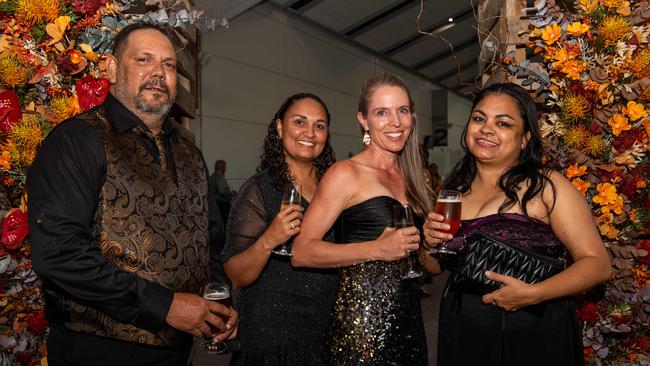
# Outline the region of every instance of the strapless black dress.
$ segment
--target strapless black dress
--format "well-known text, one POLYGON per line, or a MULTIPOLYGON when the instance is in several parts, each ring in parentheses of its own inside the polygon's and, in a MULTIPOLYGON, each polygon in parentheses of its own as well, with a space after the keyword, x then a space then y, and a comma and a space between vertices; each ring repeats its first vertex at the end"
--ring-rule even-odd
MULTIPOLYGON (((535 366, 573 366, 584 365, 581 330, 577 322, 575 305, 572 298, 561 298, 547 301, 512 312, 489 304, 484 304, 481 299, 482 294, 470 292, 465 289, 453 286, 448 282, 443 294, 439 322, 438 365, 445 366, 483 365, 488 366, 516 366, 520 365, 535 366)), ((451 243, 450 247, 458 249, 464 237, 479 229, 484 232, 536 253, 558 258, 568 258, 567 250, 554 234, 550 226, 541 221, 516 214, 495 214, 463 222, 451 243)), ((453 275, 455 262, 450 261, 446 263, 453 275)))
MULTIPOLYGON (((333 331, 332 362, 336 365, 427 365, 427 348, 421 310, 420 293, 411 281, 402 279, 406 269, 405 261, 373 261, 342 268, 340 273, 338 294, 334 309, 332 327, 333 331)), ((400 203, 392 197, 379 196, 360 203, 343 211, 337 223, 337 243, 353 243, 373 240, 380 236, 385 228, 393 225, 393 206, 400 203)))

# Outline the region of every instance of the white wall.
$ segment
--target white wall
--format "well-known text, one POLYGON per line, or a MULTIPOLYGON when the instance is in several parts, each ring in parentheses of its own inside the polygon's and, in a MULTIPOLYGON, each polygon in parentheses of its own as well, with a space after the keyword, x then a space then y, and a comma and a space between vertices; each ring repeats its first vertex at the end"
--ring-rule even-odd
POLYGON ((201 69, 201 88, 199 117, 190 124, 211 172, 215 159, 225 159, 228 164, 227 177, 233 189, 237 189, 249 177, 253 175, 258 164, 259 150, 265 136, 268 123, 280 105, 289 95, 300 92, 310 92, 320 96, 329 107, 332 118, 331 128, 332 143, 339 161, 361 150, 361 135, 355 118, 360 87, 366 78, 382 70, 397 73, 405 79, 415 100, 421 140, 423 136, 431 133, 431 90, 437 88, 421 77, 393 65, 289 14, 268 3, 263 3, 244 13, 232 21, 229 29, 219 29, 204 36, 201 40, 201 52, 205 63, 201 69))

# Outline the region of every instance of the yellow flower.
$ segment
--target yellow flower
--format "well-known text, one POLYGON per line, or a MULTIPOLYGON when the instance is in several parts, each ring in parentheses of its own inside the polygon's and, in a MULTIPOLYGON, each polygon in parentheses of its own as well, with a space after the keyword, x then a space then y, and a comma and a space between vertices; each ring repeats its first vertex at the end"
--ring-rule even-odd
POLYGON ((627 115, 631 121, 635 121, 645 116, 646 112, 643 104, 637 103, 634 101, 628 101, 627 105, 622 108, 623 113, 627 115))
POLYGON ((9 52, 0 55, 0 84, 8 86, 11 88, 22 87, 31 79, 32 71, 27 60, 19 53, 9 52))
POLYGON ((0 159, 0 168, 4 170, 10 170, 11 168, 11 164, 10 155, 9 151, 5 150, 1 152, 0 159))
POLYGON ((78 104, 76 97, 71 97, 64 94, 58 94, 53 97, 49 103, 47 116, 51 123, 55 125, 79 113, 81 109, 78 104))
POLYGON ((598 32, 604 41, 606 46, 614 45, 631 31, 631 27, 626 18, 619 16, 607 16, 602 22, 598 28, 598 32))
POLYGON ((579 149, 583 147, 589 135, 588 133, 582 125, 579 125, 571 127, 564 136, 564 141, 569 147, 579 149))
POLYGON ((583 195, 581 196, 585 196, 587 191, 590 187, 590 183, 582 180, 583 179, 577 178, 571 181, 571 182, 574 187, 583 195))
POLYGON ((599 183, 596 188, 598 193, 592 198, 593 202, 602 205, 600 206, 605 206, 610 204, 614 204, 617 200, 618 195, 616 191, 616 186, 610 183, 599 183))
POLYGON ((37 150, 43 138, 43 133, 37 116, 33 114, 27 114, 29 115, 24 115, 20 122, 12 130, 9 136, 13 146, 15 146, 14 150, 12 153, 12 160, 17 166, 24 167, 30 166, 36 155, 37 150))
POLYGON ((578 163, 574 163, 567 168, 566 175, 567 178, 570 179, 581 176, 585 174, 587 169, 586 165, 578 165, 578 163))
POLYGON ((550 25, 546 26, 543 32, 542 33, 542 39, 547 43, 545 44, 550 45, 556 42, 561 36, 562 32, 560 27, 555 22, 550 25))
POLYGON ((617 113, 613 117, 608 120, 608 125, 611 127, 613 135, 617 136, 622 132, 628 130, 629 130, 633 127, 628 123, 628 120, 622 115, 617 113))
POLYGON ((605 150, 607 146, 603 140, 599 135, 590 135, 586 141, 584 147, 584 151, 590 155, 594 157, 600 157, 605 150))
POLYGON ((579 36, 589 31, 589 26, 580 22, 574 22, 567 26, 566 30, 567 34, 575 36, 579 36))
POLYGON ((612 223, 613 219, 613 215, 610 213, 606 213, 598 217, 599 226, 598 224, 600 233, 608 238, 613 239, 618 235, 619 231, 614 227, 612 223))
POLYGON ((45 21, 52 21, 59 15, 60 5, 60 0, 16 0, 15 5, 15 14, 17 18, 29 25, 33 25, 45 21))
POLYGON ((580 0, 579 3, 580 8, 586 13, 590 13, 596 8, 598 4, 598 0, 580 0))
POLYGON ((570 94, 563 99, 562 108, 563 115, 564 119, 573 120, 579 120, 584 118, 589 110, 591 106, 588 100, 584 96, 577 94, 570 94))

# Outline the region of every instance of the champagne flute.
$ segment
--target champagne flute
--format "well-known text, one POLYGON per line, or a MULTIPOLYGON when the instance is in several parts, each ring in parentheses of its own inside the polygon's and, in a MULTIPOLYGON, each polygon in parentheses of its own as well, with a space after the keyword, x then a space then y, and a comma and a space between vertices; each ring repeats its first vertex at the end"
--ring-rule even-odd
MULTIPOLYGON (((462 205, 460 192, 453 190, 441 190, 438 195, 434 209, 435 212, 444 216, 443 222, 450 225, 450 230, 441 230, 454 236, 460 226, 461 220, 461 213, 462 205)), ((448 241, 444 241, 437 247, 429 249, 431 254, 458 254, 453 250, 449 249, 447 246, 448 241)))
MULTIPOLYGON (((301 186, 296 184, 292 184, 284 190, 283 196, 281 200, 281 204, 280 211, 284 210, 288 206, 294 204, 300 206, 301 202, 301 186)), ((278 255, 287 256, 293 256, 288 246, 287 242, 284 242, 279 249, 274 249, 272 252, 278 255)))
MULTIPOLYGON (((203 298, 207 300, 217 302, 227 307, 231 307, 232 303, 229 287, 226 284, 217 282, 211 282, 204 287, 203 292, 203 298)), ((211 339, 206 339, 202 344, 208 353, 213 354, 221 354, 227 347, 224 342, 215 342, 211 339)), ((228 317, 226 317, 221 314, 217 314, 225 324, 228 320, 228 317)))
MULTIPOLYGON (((412 212, 409 206, 398 204, 400 205, 394 205, 394 228, 398 229, 403 228, 414 226, 414 224, 412 212)), ((406 259, 408 268, 404 278, 416 278, 422 275, 421 271, 415 268, 414 262, 410 251, 406 259)))

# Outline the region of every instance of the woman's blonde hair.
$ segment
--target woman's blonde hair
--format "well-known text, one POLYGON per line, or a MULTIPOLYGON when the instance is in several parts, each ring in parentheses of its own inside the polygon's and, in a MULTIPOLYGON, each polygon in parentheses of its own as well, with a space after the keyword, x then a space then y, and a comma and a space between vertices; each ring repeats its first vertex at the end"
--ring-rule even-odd
POLYGON ((377 89, 382 86, 393 86, 401 88, 407 94, 409 101, 409 107, 411 112, 413 123, 410 134, 403 149, 398 158, 398 165, 405 179, 407 195, 407 199, 415 213, 423 217, 431 210, 434 197, 433 191, 427 182, 425 178, 423 158, 421 155, 418 140, 418 133, 417 120, 414 103, 410 92, 403 79, 396 75, 388 73, 380 73, 366 80, 361 90, 359 101, 358 111, 366 118, 372 96, 377 89))

